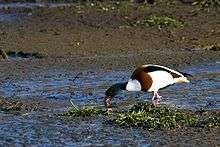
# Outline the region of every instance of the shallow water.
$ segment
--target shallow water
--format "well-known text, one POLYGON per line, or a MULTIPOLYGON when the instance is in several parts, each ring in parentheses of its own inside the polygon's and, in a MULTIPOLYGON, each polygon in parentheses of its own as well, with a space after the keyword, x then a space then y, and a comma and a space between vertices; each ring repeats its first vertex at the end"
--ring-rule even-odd
POLYGON ((113 145, 123 145, 131 144, 149 146, 147 142, 144 134, 135 129, 131 129, 125 130, 123 128, 119 128, 115 129, 115 127, 108 125, 103 124, 103 120, 94 118, 89 120, 83 119, 85 120, 75 119, 74 121, 70 120, 68 121, 60 119, 55 119, 52 117, 45 116, 41 116, 34 114, 36 115, 21 116, 17 116, 11 117, 6 120, 0 122, 0 145, 8 146, 13 145, 21 146, 22 144, 31 145, 36 145, 41 146, 42 144, 46 146, 60 146, 64 145, 69 146, 87 146, 92 145, 96 146, 113 145))
POLYGON ((0 22, 16 22, 21 20, 26 16, 31 15, 31 13, 26 13, 28 14, 23 13, 15 12, 17 11, 8 12, 7 10, 11 9, 15 10, 17 9, 21 10, 26 9, 45 8, 53 8, 64 7, 68 7, 74 4, 68 3, 0 3, 0 22), (3 12, 5 11, 6 13, 3 12))
POLYGON ((0 9, 4 9, 15 8, 45 8, 43 7, 49 8, 64 7, 73 5, 70 3, 27 3, 23 2, 25 3, 0 3, 0 9))
POLYGON ((128 77, 128 73, 124 71, 111 71, 107 72, 99 71, 93 72, 85 71, 81 73, 75 73, 56 71, 49 71, 39 74, 33 74, 33 77, 27 80, 19 81, 13 81, 7 80, 2 82, 0 86, 0 96, 9 97, 17 97, 22 98, 37 97, 53 99, 62 99, 67 100, 72 99, 78 103, 86 104, 87 103, 99 103, 104 95, 103 94, 106 88, 112 83, 116 81, 123 81, 124 77, 128 77))
MULTIPOLYGON (((33 74, 33 77, 27 80, 19 81, 13 81, 7 80, 3 81, 0 85, 0 96, 8 97, 31 98, 36 97, 52 99, 72 100, 79 104, 83 105, 88 104, 102 104, 105 90, 112 84, 119 82, 122 82, 127 80, 131 73, 131 71, 119 70, 114 71, 93 71, 95 72, 85 71, 80 73, 76 73, 63 71, 48 71, 38 74, 33 74)), ((165 89, 160 91, 160 93, 163 97, 162 103, 171 104, 181 108, 194 109, 202 107, 210 109, 219 109, 220 107, 220 64, 216 62, 217 63, 210 63, 203 65, 190 67, 183 70, 185 72, 189 73, 193 75, 193 77, 190 77, 190 83, 173 85, 165 89)), ((120 101, 124 101, 128 98, 140 100, 146 100, 150 101, 152 95, 151 93, 135 92, 121 92, 117 97, 112 100, 115 102, 120 101)))
MULTIPOLYGON (((0 146, 9 146, 14 145, 19 146, 24 145, 64 146, 88 146, 92 145, 97 146, 113 145, 117 146, 130 145, 142 146, 147 147, 151 145, 158 145, 166 143, 166 137, 159 133, 153 132, 149 132, 145 130, 132 128, 123 128, 112 125, 106 123, 104 117, 92 118, 63 119, 53 114, 64 110, 65 108, 58 109, 52 108, 41 111, 35 111, 20 115, 16 115, 4 112, 0 112, 0 146)), ((47 99, 50 101, 68 101, 71 99, 78 105, 102 105, 103 101, 104 92, 112 83, 126 81, 130 75, 132 71, 121 70, 107 71, 82 71, 81 73, 75 72, 53 70, 55 71, 47 71, 39 73, 34 73, 30 79, 21 81, 17 80, 9 80, 1 81, 0 86, 0 96, 22 98, 40 98, 47 99)), ((189 84, 184 84, 174 85, 162 90, 160 94, 164 96, 162 103, 173 105, 181 108, 194 109, 200 108, 215 109, 220 109, 220 84, 220 64, 216 62, 196 66, 189 67, 182 70, 183 72, 187 72, 193 75, 189 84)), ((134 93, 122 92, 115 98, 113 100, 115 104, 128 100, 135 101, 151 100, 151 93, 134 93)))
POLYGON ((21 19, 21 17, 25 14, 11 13, 0 13, 0 22, 6 22, 17 21, 21 19))

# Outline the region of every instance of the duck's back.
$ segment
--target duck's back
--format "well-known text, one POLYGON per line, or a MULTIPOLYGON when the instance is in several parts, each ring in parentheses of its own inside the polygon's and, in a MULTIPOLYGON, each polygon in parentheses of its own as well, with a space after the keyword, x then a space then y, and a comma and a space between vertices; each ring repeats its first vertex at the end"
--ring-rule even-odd
MULTIPOLYGON (((177 79, 181 77, 184 77, 180 72, 173 70, 163 66, 150 64, 148 65, 143 65, 137 68, 133 73, 128 83, 128 88, 129 86, 136 87, 141 86, 141 90, 144 91, 157 91, 161 88, 163 88, 167 86, 175 83, 175 80, 173 79, 177 79)), ((132 88, 130 88, 129 91, 132 91, 132 88)))
POLYGON ((174 78, 184 77, 184 75, 178 71, 176 71, 167 67, 166 67, 159 65, 149 64, 147 65, 143 65, 141 66, 144 70, 146 73, 150 73, 159 71, 163 71, 168 73, 172 75, 173 79, 174 78))

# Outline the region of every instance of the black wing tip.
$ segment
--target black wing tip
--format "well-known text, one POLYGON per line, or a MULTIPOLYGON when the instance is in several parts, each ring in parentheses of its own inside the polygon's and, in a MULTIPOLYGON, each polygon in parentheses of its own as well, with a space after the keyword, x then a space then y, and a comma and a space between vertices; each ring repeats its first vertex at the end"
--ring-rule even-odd
POLYGON ((187 73, 181 72, 180 72, 183 76, 188 77, 194 77, 192 75, 187 73))

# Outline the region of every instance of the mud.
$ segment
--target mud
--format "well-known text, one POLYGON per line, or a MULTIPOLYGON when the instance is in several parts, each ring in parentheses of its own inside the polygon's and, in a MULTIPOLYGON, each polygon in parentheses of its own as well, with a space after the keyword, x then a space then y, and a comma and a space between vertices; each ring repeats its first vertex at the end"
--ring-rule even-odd
MULTIPOLYGON (((0 111, 0 144, 5 146, 18 145, 37 145, 60 146, 64 145, 87 146, 99 146, 110 145, 121 146, 125 145, 144 146, 216 146, 220 145, 219 134, 219 128, 204 129, 198 128, 186 128, 170 131, 155 131, 151 132, 141 129, 125 128, 107 124, 105 117, 94 117, 71 119, 57 117, 56 113, 65 112, 71 104, 68 100, 73 99, 78 106, 89 105, 102 106, 105 89, 113 83, 127 80, 135 66, 143 64, 159 64, 188 72, 193 75, 190 85, 177 85, 161 91, 164 98, 163 104, 174 105, 179 108, 192 109, 204 108, 214 111, 219 109, 219 60, 220 54, 219 49, 203 49, 210 45, 219 46, 220 34, 220 16, 218 11, 197 11, 197 6, 185 5, 179 2, 169 5, 165 2, 143 6, 139 5, 123 7, 117 6, 115 10, 106 11, 107 3, 102 3, 94 8, 86 5, 65 7, 51 8, 16 9, 12 8, 1 10, 0 27, 0 48, 8 52, 39 53, 43 58, 36 58, 13 60, 0 60, 0 94, 4 99, 4 106, 20 103, 24 106, 26 112, 17 114, 0 111), (189 24, 181 28, 166 28, 158 29, 158 27, 125 27, 127 19, 136 21, 152 15, 172 16, 189 24), (13 101, 7 102, 9 98, 13 101)), ((113 100, 115 108, 125 108, 129 104, 139 101, 150 100, 151 95, 142 93, 125 93, 121 94, 113 100)))
POLYGON ((34 110, 39 107, 37 103, 35 105, 32 101, 31 103, 25 102, 25 103, 20 101, 12 100, 7 100, 3 98, 1 98, 0 105, 1 112, 2 111, 23 111, 21 110, 27 111, 25 110, 29 111, 34 110))

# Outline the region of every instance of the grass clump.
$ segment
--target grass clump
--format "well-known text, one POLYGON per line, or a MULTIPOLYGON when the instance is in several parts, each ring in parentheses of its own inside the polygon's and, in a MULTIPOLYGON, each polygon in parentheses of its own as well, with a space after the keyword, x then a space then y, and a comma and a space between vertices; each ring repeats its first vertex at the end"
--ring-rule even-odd
POLYGON ((204 111, 201 113, 188 111, 178 110, 174 108, 162 107, 155 107, 154 105, 146 103, 139 103, 130 108, 129 112, 128 112, 120 114, 113 120, 113 122, 121 126, 134 127, 141 127, 151 129, 172 129, 180 127, 220 127, 220 118, 218 114, 216 115, 208 114, 208 111, 207 113, 203 113, 204 111))
POLYGON ((150 129, 158 129, 156 128, 163 129, 169 129, 182 126, 194 126, 198 123, 198 118, 187 113, 181 112, 171 108, 163 107, 155 107, 151 104, 143 103, 138 103, 131 108, 129 112, 123 114, 119 114, 117 118, 113 120, 115 123, 120 125, 121 126, 142 127, 150 129))
POLYGON ((88 117, 95 116, 99 115, 104 114, 104 111, 101 109, 90 106, 85 107, 87 106, 81 108, 77 107, 72 107, 66 112, 60 115, 63 115, 61 116, 76 117, 88 117))
POLYGON ((200 112, 196 111, 196 112, 180 110, 173 108, 163 106, 157 107, 150 103, 138 103, 134 105, 127 111, 119 112, 115 112, 114 115, 109 115, 101 108, 89 106, 87 106, 80 108, 74 105, 65 113, 61 114, 61 116, 74 117, 84 117, 101 116, 106 115, 109 117, 108 121, 112 123, 116 124, 120 126, 131 127, 140 127, 145 128, 151 130, 159 129, 164 130, 168 130, 177 128, 192 127, 203 127, 201 128, 208 127, 206 128, 215 127, 220 127, 220 121, 219 112, 212 116, 212 113, 204 112, 200 112))
POLYGON ((160 28, 171 27, 183 27, 184 25, 184 23, 183 22, 170 17, 164 16, 166 17, 160 16, 162 17, 158 16, 151 16, 150 18, 141 20, 138 20, 134 22, 128 23, 132 26, 139 27, 137 26, 148 27, 153 27, 155 26, 159 28, 160 30, 160 28))
POLYGON ((170 128, 176 126, 176 122, 174 117, 172 116, 167 116, 161 117, 159 118, 150 116, 149 114, 143 111, 138 111, 140 112, 133 112, 125 114, 120 114, 115 120, 115 122, 121 126, 127 126, 138 127, 142 127, 152 129, 168 127, 170 128))

